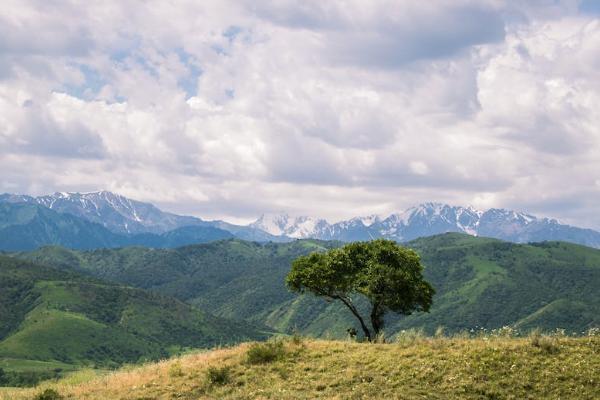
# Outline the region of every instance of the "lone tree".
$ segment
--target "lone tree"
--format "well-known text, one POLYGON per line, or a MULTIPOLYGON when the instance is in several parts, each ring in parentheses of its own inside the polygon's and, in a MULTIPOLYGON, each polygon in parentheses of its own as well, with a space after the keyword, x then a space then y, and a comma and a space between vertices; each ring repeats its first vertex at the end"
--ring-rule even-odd
POLYGON ((367 340, 371 341, 382 331, 384 324, 384 316, 387 311, 408 315, 415 311, 428 311, 432 303, 432 297, 435 291, 422 275, 423 268, 417 253, 412 250, 404 248, 389 240, 378 239, 374 241, 350 243, 341 248, 331 250, 325 253, 315 253, 300 257, 293 261, 291 270, 286 279, 286 285, 292 290, 299 293, 309 292, 330 300, 340 300, 358 320, 367 340), (371 307, 369 316, 371 328, 367 325, 367 319, 362 316, 351 298, 358 294, 369 300, 371 307))

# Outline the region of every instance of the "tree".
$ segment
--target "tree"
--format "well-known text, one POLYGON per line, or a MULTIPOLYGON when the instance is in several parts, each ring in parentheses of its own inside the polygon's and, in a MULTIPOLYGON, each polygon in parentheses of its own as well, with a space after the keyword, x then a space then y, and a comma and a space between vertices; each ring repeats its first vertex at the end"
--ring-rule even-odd
POLYGON ((428 312, 431 305, 434 289, 422 276, 423 267, 420 262, 420 258, 416 252, 398 245, 392 241, 379 239, 368 242, 357 242, 348 244, 341 248, 334 249, 324 253, 315 253, 300 257, 293 261, 291 270, 286 278, 286 285, 293 291, 300 293, 309 292, 330 300, 338 300, 344 304, 357 319, 367 340, 372 341, 384 328, 384 316, 387 311, 408 315, 415 311, 423 311, 428 312), (362 316, 353 299, 357 295, 367 298, 371 306, 368 319, 362 316), (366 323, 370 320, 370 327, 366 323))

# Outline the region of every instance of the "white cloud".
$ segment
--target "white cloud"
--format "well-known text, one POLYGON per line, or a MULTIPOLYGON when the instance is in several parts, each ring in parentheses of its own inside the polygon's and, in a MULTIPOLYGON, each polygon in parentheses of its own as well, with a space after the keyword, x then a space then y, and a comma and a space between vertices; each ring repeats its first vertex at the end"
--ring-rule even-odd
POLYGON ((70 3, 10 2, 0 10, 0 163, 0 190, 38 194, 58 190, 113 190, 141 200, 153 201, 171 210, 209 217, 248 219, 264 211, 283 210, 335 218, 395 211, 422 201, 442 201, 486 207, 511 207, 561 218, 572 223, 599 228, 600 115, 595 111, 600 100, 600 22, 595 14, 580 11, 579 2, 437 1, 431 2, 396 1, 312 2, 145 2, 143 6, 125 2, 100 2, 78 7, 70 3))

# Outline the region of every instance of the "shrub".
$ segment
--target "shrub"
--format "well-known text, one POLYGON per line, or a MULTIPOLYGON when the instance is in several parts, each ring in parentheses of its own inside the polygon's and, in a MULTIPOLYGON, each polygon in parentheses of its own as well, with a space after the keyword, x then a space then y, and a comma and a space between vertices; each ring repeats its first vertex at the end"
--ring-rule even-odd
POLYGON ((63 395, 62 397, 56 390, 52 389, 47 389, 45 390, 34 397, 34 400, 59 400, 63 399, 63 395))
POLYGON ((207 382, 211 385, 223 385, 227 384, 231 381, 230 366, 220 367, 212 367, 212 366, 207 369, 206 376, 207 382))
POLYGON ((180 377, 184 375, 181 363, 179 362, 174 362, 169 368, 168 373, 170 377, 174 378, 176 377, 180 377))
POLYGON ((531 345, 539 349, 543 352, 549 354, 553 354, 558 352, 559 350, 558 340, 554 337, 543 335, 537 330, 532 331, 529 336, 531 345))
POLYGON ((272 341, 270 342, 253 344, 247 351, 247 362, 250 364, 263 364, 272 362, 278 360, 282 359, 285 355, 285 349, 282 341, 272 341))

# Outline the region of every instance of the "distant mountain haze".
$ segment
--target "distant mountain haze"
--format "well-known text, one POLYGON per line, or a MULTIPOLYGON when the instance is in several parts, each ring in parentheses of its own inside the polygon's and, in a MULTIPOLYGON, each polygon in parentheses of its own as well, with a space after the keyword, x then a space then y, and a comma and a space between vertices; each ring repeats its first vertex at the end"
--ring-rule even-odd
POLYGON ((91 229, 94 233, 89 244, 73 246, 68 240, 62 240, 62 234, 56 228, 39 231, 41 225, 30 222, 23 224, 23 219, 14 215, 24 212, 15 210, 13 215, 5 208, 0 218, 0 229, 18 230, 17 237, 25 235, 37 236, 25 248, 3 247, 3 239, 0 235, 0 248, 15 250, 25 249, 44 244, 57 244, 77 248, 112 247, 131 245, 143 245, 151 247, 172 247, 233 237, 245 240, 264 242, 272 241, 279 242, 307 238, 345 241, 368 240, 376 238, 385 238, 402 242, 447 232, 457 232, 521 243, 560 240, 600 248, 600 232, 565 225, 554 219, 536 217, 526 213, 502 209, 478 210, 472 207, 453 206, 437 203, 425 203, 385 217, 374 215, 353 218, 331 224, 324 219, 307 216, 294 217, 286 214, 264 214, 254 222, 246 226, 232 224, 224 221, 208 221, 192 216, 182 216, 163 211, 151 204, 129 199, 123 196, 106 191, 86 193, 66 193, 62 192, 36 197, 14 194, 0 194, 0 203, 37 205, 56 212, 52 220, 60 219, 59 215, 64 215, 67 220, 62 226, 73 224, 73 219, 67 215, 79 218, 78 224, 93 223, 106 230, 99 233, 86 224, 81 236, 91 229))

